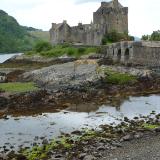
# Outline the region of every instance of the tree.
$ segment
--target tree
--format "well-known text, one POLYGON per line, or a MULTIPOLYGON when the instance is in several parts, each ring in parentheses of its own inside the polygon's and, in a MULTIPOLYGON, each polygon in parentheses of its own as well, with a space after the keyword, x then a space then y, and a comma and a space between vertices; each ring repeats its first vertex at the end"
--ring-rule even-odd
POLYGON ((123 41, 134 41, 134 37, 129 35, 128 34, 127 32, 123 33, 118 33, 118 32, 114 30, 112 31, 111 32, 106 34, 103 38, 102 41, 102 45, 104 45, 108 43, 113 43, 123 41))
POLYGON ((152 41, 160 41, 160 30, 156 31, 152 31, 154 32, 150 35, 143 35, 141 39, 145 41, 147 40, 152 41))

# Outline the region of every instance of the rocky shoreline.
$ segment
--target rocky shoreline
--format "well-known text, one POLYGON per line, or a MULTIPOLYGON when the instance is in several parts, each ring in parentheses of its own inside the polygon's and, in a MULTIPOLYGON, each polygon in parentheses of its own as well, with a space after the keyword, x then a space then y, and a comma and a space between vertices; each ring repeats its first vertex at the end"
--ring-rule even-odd
POLYGON ((0 109, 4 109, 7 108, 8 112, 12 110, 20 111, 25 110, 30 110, 45 109, 49 108, 58 109, 64 109, 68 107, 70 105, 75 103, 88 102, 95 102, 101 104, 105 101, 105 103, 109 104, 116 105, 116 103, 121 103, 121 99, 124 99, 125 97, 138 95, 142 95, 155 94, 160 92, 160 79, 155 79, 157 80, 140 80, 136 84, 126 85, 108 85, 103 82, 100 82, 96 84, 98 85, 91 86, 88 88, 84 87, 74 88, 68 88, 54 91, 42 89, 44 90, 41 90, 23 93, 6 93, 2 91, 0 94, 0 109))
MULTIPOLYGON (((86 60, 82 59, 81 61, 85 64, 79 64, 75 69, 75 62, 71 62, 59 64, 55 64, 48 67, 43 67, 43 64, 41 69, 36 69, 29 71, 20 70, 20 68, 18 68, 13 71, 7 73, 3 73, 6 71, 5 67, 0 69, 5 71, 1 72, 5 78, 6 82, 35 82, 38 86, 40 90, 24 93, 7 93, 3 91, 0 91, 0 99, 1 97, 0 108, 4 109, 3 106, 16 108, 20 108, 24 109, 29 107, 33 108, 37 106, 49 106, 57 108, 56 106, 60 107, 61 105, 74 102, 75 98, 77 102, 84 101, 102 101, 105 99, 117 97, 121 98, 129 95, 144 94, 155 93, 159 93, 160 89, 160 78, 156 73, 151 70, 143 68, 139 69, 139 68, 120 66, 110 65, 103 65, 98 63, 102 61, 101 59, 86 60), (133 83, 119 84, 106 83, 106 78, 108 75, 104 71, 105 69, 114 71, 118 73, 128 74, 137 77, 137 81, 133 83), (95 61, 94 65, 93 63, 89 64, 90 60, 91 62, 95 61), (96 68, 98 64, 98 69, 96 68)), ((20 55, 20 58, 16 57, 11 59, 4 63, 9 63, 13 64, 20 60, 22 61, 27 59, 20 55)), ((38 60, 38 58, 33 59, 29 58, 27 60, 29 64, 35 60, 45 63, 42 59, 38 60)), ((109 59, 105 61, 109 63, 109 59)))
MULTIPOLYGON (((98 104, 108 104, 112 104, 112 106, 117 106, 122 103, 124 98, 130 96, 152 94, 160 93, 160 78, 158 74, 151 69, 145 68, 120 66, 116 65, 111 65, 109 59, 107 65, 103 63, 101 65, 102 59, 82 59, 76 62, 75 59, 62 61, 57 64, 57 61, 51 64, 49 59, 46 63, 41 58, 40 61, 35 58, 38 63, 43 63, 43 65, 30 69, 27 68, 27 70, 18 68, 9 72, 5 73, 5 68, 1 68, 3 75, 5 78, 4 82, 34 82, 39 88, 38 90, 34 91, 18 93, 10 93, 0 89, 0 117, 5 119, 7 114, 11 114, 15 112, 35 111, 51 109, 56 110, 64 109, 75 103, 86 102, 94 102, 98 104), (116 77, 111 77, 116 79, 113 84, 105 80, 112 75, 112 72, 120 73, 119 76, 122 76, 122 80, 116 77), (125 81, 128 77, 132 81, 125 81), (75 64, 77 65, 75 69, 75 64)), ((84 131, 76 131, 71 134, 78 136, 79 138, 75 140, 72 135, 64 135, 65 140, 56 141, 54 148, 51 143, 52 142, 44 141, 43 145, 38 151, 35 146, 35 151, 33 150, 22 152, 18 155, 13 151, 6 156, 5 152, 1 159, 18 159, 16 160, 35 159, 29 156, 39 156, 39 159, 59 159, 61 160, 66 159, 75 160, 80 159, 85 160, 100 159, 104 158, 106 154, 118 148, 123 146, 124 141, 128 141, 141 138, 142 137, 158 134, 160 131, 160 115, 153 113, 147 117, 137 117, 133 120, 129 120, 126 116, 119 126, 109 126, 107 125, 101 126, 101 131, 92 130, 84 131)), ((18 59, 14 58, 5 63, 11 65, 16 63, 16 61, 23 63, 23 58, 18 59)), ((26 64, 30 66, 33 62, 28 58, 26 64)))
POLYGON ((132 120, 130 120, 126 117, 122 120, 120 124, 115 126, 109 125, 100 125, 101 130, 97 131, 98 130, 93 130, 75 131, 71 133, 71 135, 67 134, 63 135, 57 140, 53 140, 49 143, 46 139, 42 142, 42 146, 36 146, 31 149, 20 150, 18 154, 12 151, 8 155, 3 157, 5 159, 16 159, 20 160, 35 159, 41 159, 74 160, 74 159, 81 160, 88 160, 109 159, 106 157, 112 157, 111 153, 120 148, 125 147, 125 142, 136 141, 143 139, 146 137, 150 137, 154 136, 159 135, 160 129, 160 115, 153 112, 148 116, 144 117, 139 117, 141 118, 136 117, 132 120))

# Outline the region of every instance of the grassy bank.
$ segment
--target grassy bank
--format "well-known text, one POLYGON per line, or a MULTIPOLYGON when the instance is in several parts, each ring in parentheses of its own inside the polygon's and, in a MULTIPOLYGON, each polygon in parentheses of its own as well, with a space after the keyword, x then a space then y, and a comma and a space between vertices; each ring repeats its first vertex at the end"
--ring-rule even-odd
POLYGON ((37 43, 37 47, 36 45, 35 47, 32 51, 25 53, 28 55, 38 55, 46 57, 59 57, 65 55, 71 56, 78 57, 85 55, 87 55, 91 53, 98 53, 99 49, 98 47, 76 47, 69 45, 57 45, 52 47, 51 45, 46 42, 42 42, 38 44, 37 43))
POLYGON ((137 81, 137 77, 126 73, 121 73, 110 70, 105 70, 106 79, 105 79, 107 83, 112 84, 119 85, 123 85, 127 84, 136 83, 137 81))
POLYGON ((13 82, 15 83, 0 83, 0 90, 7 92, 14 92, 18 93, 32 91, 38 90, 38 89, 35 84, 31 82, 27 83, 13 82))

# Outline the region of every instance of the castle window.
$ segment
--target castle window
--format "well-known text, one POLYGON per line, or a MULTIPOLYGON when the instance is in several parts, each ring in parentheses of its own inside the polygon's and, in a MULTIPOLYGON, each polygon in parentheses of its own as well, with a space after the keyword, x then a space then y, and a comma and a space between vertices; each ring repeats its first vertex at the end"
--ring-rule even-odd
POLYGON ((103 15, 104 11, 102 8, 102 13, 103 15))

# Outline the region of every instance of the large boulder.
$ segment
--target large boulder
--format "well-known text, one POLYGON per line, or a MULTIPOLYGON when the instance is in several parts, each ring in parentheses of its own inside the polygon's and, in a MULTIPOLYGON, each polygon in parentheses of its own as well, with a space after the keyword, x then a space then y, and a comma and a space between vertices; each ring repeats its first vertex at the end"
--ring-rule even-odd
POLYGON ((0 109, 4 109, 2 108, 7 107, 8 101, 8 99, 4 97, 1 97, 0 95, 0 109))
POLYGON ((98 68, 97 64, 81 64, 75 65, 75 62, 71 62, 63 64, 50 66, 51 67, 46 67, 42 69, 36 70, 29 72, 23 74, 22 78, 26 81, 32 81, 36 82, 42 86, 40 87, 46 87, 50 89, 55 89, 61 87, 69 88, 72 87, 81 86, 87 84, 93 84, 100 80, 104 76, 102 73, 98 73, 98 68))

